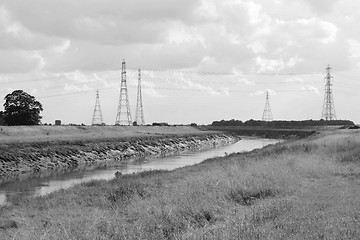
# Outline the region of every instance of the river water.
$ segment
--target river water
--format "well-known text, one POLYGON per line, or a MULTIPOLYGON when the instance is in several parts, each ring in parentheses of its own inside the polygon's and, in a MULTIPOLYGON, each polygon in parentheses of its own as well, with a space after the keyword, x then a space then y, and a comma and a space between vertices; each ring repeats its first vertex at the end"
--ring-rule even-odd
POLYGON ((233 144, 218 147, 201 151, 189 151, 165 157, 152 157, 131 161, 117 163, 119 164, 93 169, 84 169, 80 171, 76 171, 60 174, 61 175, 55 174, 51 176, 33 178, 12 182, 5 183, 0 185, 0 204, 11 203, 13 199, 18 199, 19 196, 41 196, 64 188, 68 188, 76 184, 93 180, 108 180, 114 178, 116 172, 119 171, 123 174, 129 174, 142 171, 163 169, 166 170, 170 170, 188 165, 196 164, 206 159, 219 156, 223 156, 235 152, 239 152, 250 151, 257 148, 261 148, 267 145, 276 143, 282 140, 253 138, 243 138, 243 139, 233 144))

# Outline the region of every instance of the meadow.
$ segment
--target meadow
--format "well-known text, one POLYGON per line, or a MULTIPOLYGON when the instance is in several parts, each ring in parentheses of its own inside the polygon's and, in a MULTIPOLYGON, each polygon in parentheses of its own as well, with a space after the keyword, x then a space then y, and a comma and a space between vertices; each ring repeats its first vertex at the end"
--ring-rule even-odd
POLYGON ((110 181, 93 181, 37 198, 19 198, 14 204, 0 207, 0 239, 357 239, 360 234, 360 130, 337 130, 325 132, 302 139, 288 141, 247 153, 234 153, 222 158, 209 159, 197 165, 178 169, 173 171, 152 171, 131 175, 120 175, 110 181))

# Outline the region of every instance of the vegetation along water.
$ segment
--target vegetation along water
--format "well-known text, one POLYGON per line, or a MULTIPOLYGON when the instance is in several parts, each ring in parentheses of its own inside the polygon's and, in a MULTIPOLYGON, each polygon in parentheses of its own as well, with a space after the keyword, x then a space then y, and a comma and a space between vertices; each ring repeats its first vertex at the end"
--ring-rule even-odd
POLYGON ((131 159, 128 161, 112 162, 112 164, 83 166, 83 168, 71 169, 65 172, 55 172, 44 177, 36 176, 22 180, 17 180, 0 184, 0 204, 11 204, 12 200, 18 201, 19 197, 23 197, 44 195, 64 188, 68 188, 80 183, 88 182, 95 179, 102 180, 109 180, 115 177, 115 174, 131 174, 143 171, 156 170, 172 170, 176 168, 199 163, 205 159, 217 156, 223 156, 233 152, 237 152, 248 151, 281 141, 282 140, 271 139, 249 138, 245 137, 235 143, 208 148, 187 150, 165 156, 156 157, 152 156, 145 157, 138 159, 131 159))

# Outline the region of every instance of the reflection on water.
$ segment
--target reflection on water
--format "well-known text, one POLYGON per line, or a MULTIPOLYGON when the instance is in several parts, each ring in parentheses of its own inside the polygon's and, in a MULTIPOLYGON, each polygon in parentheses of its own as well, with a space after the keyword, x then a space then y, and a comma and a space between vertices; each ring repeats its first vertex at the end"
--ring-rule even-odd
POLYGON ((218 156, 223 156, 235 152, 251 151, 251 150, 279 142, 279 140, 250 138, 245 138, 238 142, 233 144, 204 151, 189 151, 166 157, 157 158, 153 157, 146 158, 134 161, 117 163, 117 165, 105 166, 95 169, 84 169, 84 170, 39 178, 39 177, 7 183, 0 185, 0 204, 11 203, 14 198, 18 199, 21 196, 39 196, 47 194, 60 189, 67 188, 79 183, 86 182, 91 180, 112 179, 117 171, 119 171, 124 174, 129 174, 142 171, 160 169, 170 170, 188 165, 192 165, 200 162, 206 159, 218 156))

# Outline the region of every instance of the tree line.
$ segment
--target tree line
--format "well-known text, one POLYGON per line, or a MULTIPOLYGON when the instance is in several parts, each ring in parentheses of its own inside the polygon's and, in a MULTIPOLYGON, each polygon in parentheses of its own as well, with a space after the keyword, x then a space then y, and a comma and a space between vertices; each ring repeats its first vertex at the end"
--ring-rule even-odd
POLYGON ((355 125, 353 121, 347 120, 336 120, 326 121, 322 119, 318 120, 313 120, 291 121, 280 120, 276 121, 267 121, 255 120, 251 119, 244 122, 240 120, 230 119, 232 120, 227 120, 213 121, 211 125, 214 126, 237 126, 260 127, 267 127, 271 128, 288 127, 298 127, 317 126, 340 125, 355 125))

